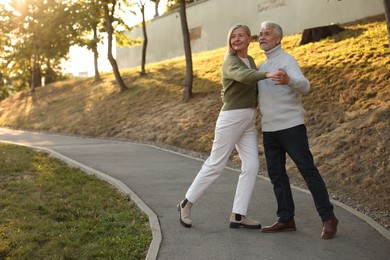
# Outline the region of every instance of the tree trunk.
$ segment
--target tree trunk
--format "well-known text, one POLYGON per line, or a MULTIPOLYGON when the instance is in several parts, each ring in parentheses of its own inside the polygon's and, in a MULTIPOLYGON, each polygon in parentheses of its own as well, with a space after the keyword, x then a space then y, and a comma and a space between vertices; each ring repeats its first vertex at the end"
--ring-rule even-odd
MULTIPOLYGON (((45 85, 52 83, 57 81, 58 79, 57 73, 52 69, 50 61, 47 61, 46 65, 45 76, 45 85)), ((42 76, 40 80, 41 81, 42 80, 42 76)), ((42 85, 42 82, 39 84, 42 85)))
POLYGON ((36 47, 34 44, 34 48, 33 65, 31 75, 31 81, 30 88, 30 92, 34 92, 35 90, 36 84, 37 70, 36 65, 37 67, 37 52, 36 47))
POLYGON ((103 6, 105 14, 105 16, 106 28, 108 36, 108 59, 113 69, 113 72, 115 76, 117 84, 120 90, 120 91, 124 91, 128 89, 121 76, 118 68, 117 63, 112 54, 112 46, 113 34, 114 30, 112 24, 116 1, 112 1, 114 2, 112 8, 111 15, 108 8, 108 5, 106 4, 103 6))
POLYGON ((390 48, 390 0, 383 0, 384 7, 385 11, 386 20, 388 35, 388 48, 390 48))
POLYGON ((155 3, 155 13, 154 17, 158 17, 159 15, 158 9, 159 3, 160 0, 156 0, 154 1, 155 3))
POLYGON ((332 24, 332 25, 321 26, 312 28, 304 29, 299 45, 302 45, 307 44, 313 42, 317 42, 328 37, 339 33, 340 32, 345 30, 345 29, 336 24, 332 24))
POLYGON ((186 11, 185 0, 180 0, 180 17, 183 37, 184 47, 186 62, 186 74, 184 84, 184 88, 183 99, 184 101, 188 101, 192 96, 193 71, 192 64, 192 57, 191 53, 190 36, 187 22, 186 11))
POLYGON ((145 67, 146 59, 146 52, 148 41, 147 33, 146 30, 145 13, 145 5, 141 5, 140 7, 142 15, 142 27, 144 39, 143 44, 142 52, 141 69, 141 75, 146 75, 145 67))
POLYGON ((93 43, 92 50, 94 54, 94 65, 95 77, 95 81, 99 81, 101 80, 100 75, 98 68, 98 59, 99 55, 97 47, 98 43, 97 30, 97 25, 94 25, 93 28, 93 43))

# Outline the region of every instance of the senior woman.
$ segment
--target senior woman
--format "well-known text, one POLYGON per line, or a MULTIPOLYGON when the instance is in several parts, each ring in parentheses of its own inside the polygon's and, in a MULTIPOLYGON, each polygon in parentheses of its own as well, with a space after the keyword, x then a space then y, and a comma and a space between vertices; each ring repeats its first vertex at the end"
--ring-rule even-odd
POLYGON ((192 227, 191 208, 205 192, 210 185, 221 175, 234 148, 236 148, 242 162, 241 171, 239 176, 230 219, 230 228, 237 228, 242 227, 252 229, 261 229, 261 224, 257 221, 251 220, 246 215, 259 167, 257 139, 257 133, 255 124, 258 101, 257 94, 257 81, 272 77, 273 73, 259 72, 253 58, 248 53, 248 47, 251 41, 251 33, 249 27, 243 24, 236 24, 229 30, 227 38, 227 52, 222 67, 223 104, 216 123, 213 145, 210 155, 203 165, 186 193, 184 198, 177 206, 179 212, 180 222, 184 227, 192 227))

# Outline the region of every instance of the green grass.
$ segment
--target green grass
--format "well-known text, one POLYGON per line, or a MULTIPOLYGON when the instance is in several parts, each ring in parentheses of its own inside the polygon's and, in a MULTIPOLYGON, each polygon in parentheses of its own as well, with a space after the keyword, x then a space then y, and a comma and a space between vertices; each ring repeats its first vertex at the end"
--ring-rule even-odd
POLYGON ((126 195, 120 193, 110 185, 77 169, 72 168, 45 153, 35 151, 29 148, 0 143, 0 259, 141 259, 145 258, 152 237, 147 217, 126 195))

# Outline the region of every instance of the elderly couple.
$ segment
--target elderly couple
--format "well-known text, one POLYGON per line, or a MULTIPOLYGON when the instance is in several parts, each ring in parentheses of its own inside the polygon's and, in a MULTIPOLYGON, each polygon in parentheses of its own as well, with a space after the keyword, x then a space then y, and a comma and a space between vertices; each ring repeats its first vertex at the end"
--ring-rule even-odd
POLYGON ((306 129, 304 122, 304 111, 300 97, 310 92, 310 82, 304 77, 296 60, 281 48, 281 43, 283 32, 280 26, 272 22, 263 22, 260 29, 259 40, 260 47, 265 53, 267 60, 260 65, 258 69, 252 57, 248 55, 248 47, 251 41, 251 31, 246 25, 240 24, 234 25, 229 31, 227 39, 228 50, 222 68, 223 104, 216 123, 214 140, 211 153, 189 188, 183 200, 177 205, 181 224, 188 228, 192 226, 191 210, 193 205, 201 197, 212 182, 220 176, 226 164, 233 149, 236 148, 242 161, 241 173, 239 177, 230 220, 230 228, 238 228, 261 229, 262 233, 268 233, 297 230, 294 220, 295 209, 288 176, 286 172, 286 153, 294 161, 305 181, 313 197, 316 208, 323 223, 321 238, 329 239, 335 236, 337 231, 338 219, 335 217, 326 186, 314 163, 309 147, 306 129), (259 103, 262 119, 263 140, 267 169, 273 187, 277 202, 277 221, 273 224, 262 228, 260 222, 249 219, 246 215, 259 167, 256 122, 256 110, 259 103))

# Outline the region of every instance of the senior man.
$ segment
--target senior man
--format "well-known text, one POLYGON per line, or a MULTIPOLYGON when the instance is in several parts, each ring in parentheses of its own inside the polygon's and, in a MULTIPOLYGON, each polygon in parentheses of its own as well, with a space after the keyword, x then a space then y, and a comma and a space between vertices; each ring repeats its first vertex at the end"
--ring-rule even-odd
POLYGON ((326 186, 319 172, 314 163, 308 142, 307 132, 304 122, 305 111, 302 105, 301 96, 310 93, 310 82, 304 77, 296 60, 282 49, 281 42, 283 35, 282 29, 278 24, 271 22, 263 22, 260 29, 259 43, 267 58, 259 67, 259 71, 274 71, 279 70, 278 77, 271 79, 263 80, 258 82, 260 111, 262 115, 262 122, 263 142, 268 174, 272 183, 277 202, 277 220, 273 225, 263 227, 261 232, 268 233, 297 230, 294 219, 295 208, 289 180, 286 170, 286 153, 293 160, 304 179, 313 197, 316 208, 323 223, 321 238, 329 239, 335 236, 337 231, 338 219, 335 217, 326 186))

